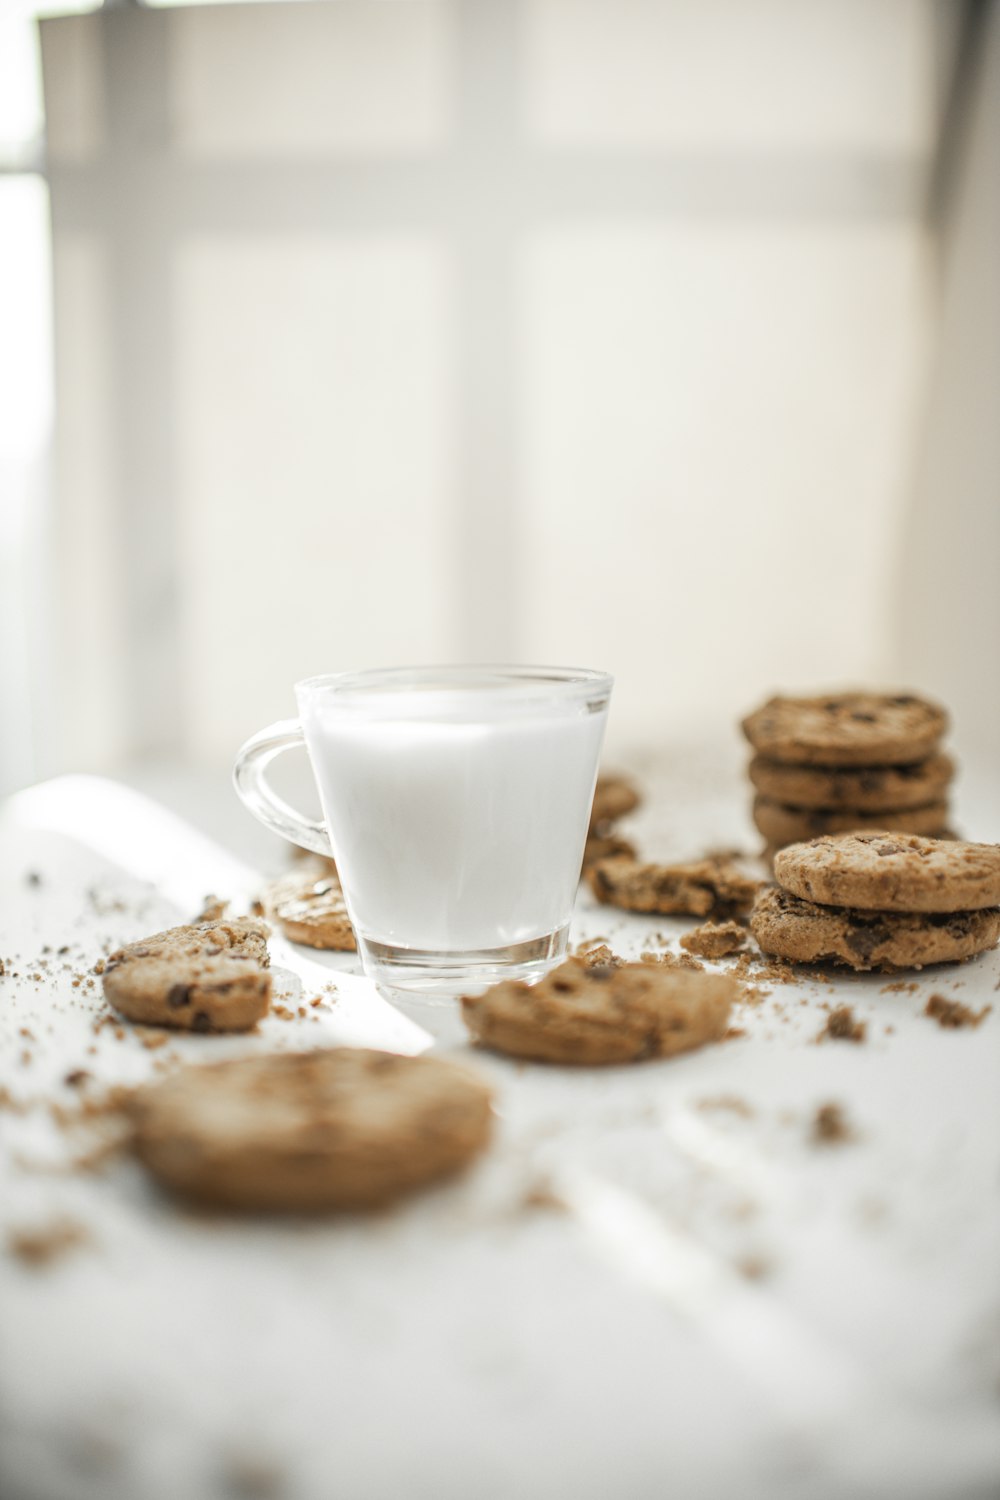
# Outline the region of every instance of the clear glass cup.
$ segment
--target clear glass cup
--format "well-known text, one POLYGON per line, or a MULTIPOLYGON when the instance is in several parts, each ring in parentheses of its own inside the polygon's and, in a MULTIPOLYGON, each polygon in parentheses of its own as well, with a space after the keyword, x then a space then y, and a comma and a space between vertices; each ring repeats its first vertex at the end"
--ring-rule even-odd
POLYGON ((437 998, 472 992, 504 978, 537 979, 565 955, 613 679, 593 670, 520 666, 447 666, 375 670, 308 678, 295 686, 300 718, 263 729, 241 748, 234 769, 235 786, 244 803, 266 826, 300 845, 335 858, 365 971, 384 989, 437 998), (275 794, 265 779, 266 766, 279 752, 306 744, 325 816, 321 823, 304 818, 275 794))

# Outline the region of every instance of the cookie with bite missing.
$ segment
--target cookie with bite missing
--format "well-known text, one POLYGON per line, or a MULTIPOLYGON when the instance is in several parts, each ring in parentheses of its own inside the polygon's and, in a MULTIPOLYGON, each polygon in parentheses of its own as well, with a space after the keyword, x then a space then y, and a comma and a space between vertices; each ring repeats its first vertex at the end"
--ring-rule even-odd
POLYGON ((135 1092, 128 1105, 136 1154, 164 1187, 188 1200, 227 1209, 264 1212, 312 1212, 373 1209, 464 1168, 488 1143, 492 1124, 491 1089, 472 1072, 446 1060, 343 1047, 309 1052, 258 1055, 182 1069, 135 1092))
POLYGON ((263 903, 266 913, 290 941, 323 950, 355 951, 357 945, 339 880, 335 872, 330 870, 328 861, 318 858, 314 861, 302 861, 292 873, 275 882, 265 891, 263 903))
POLYGON ((802 809, 784 806, 758 794, 753 804, 753 822, 768 842, 779 845, 808 840, 821 835, 859 830, 889 830, 933 836, 938 835, 946 826, 949 814, 948 803, 941 802, 918 808, 867 813, 845 809, 802 809))
POLYGON ((119 949, 107 959, 103 975, 104 994, 109 1004, 121 1015, 134 1022, 202 1032, 247 1031, 269 1012, 272 979, 268 970, 267 924, 254 917, 194 924, 170 929, 119 949))
POLYGON ((739 994, 738 982, 730 976, 628 963, 588 965, 575 957, 564 962, 535 985, 506 980, 478 996, 462 998, 463 1017, 474 1039, 482 1046, 520 1058, 551 1063, 586 1066, 614 1064, 671 1056, 719 1039, 726 1032, 732 1004, 739 994))
POLYGON ((904 765, 849 767, 794 765, 786 764, 758 755, 751 760, 748 770, 751 783, 764 798, 789 808, 834 810, 847 809, 863 814, 923 807, 942 800, 954 774, 954 762, 948 754, 938 753, 923 760, 904 765))
POLYGON ((873 832, 821 838, 787 847, 774 856, 775 878, 789 891, 815 903, 889 911, 916 912, 955 912, 1000 906, 1000 845, 873 832))
POLYGON ((934 753, 948 726, 948 715, 940 705, 911 693, 884 694, 861 691, 847 691, 812 697, 775 696, 741 721, 743 732, 756 751, 770 760, 798 765, 845 766, 894 766, 924 760, 934 753))
POLYGON ((727 916, 749 908, 760 882, 746 874, 734 860, 724 855, 710 855, 701 859, 670 864, 643 862, 625 856, 599 861, 584 872, 597 901, 639 913, 727 916))
POLYGON ((824 906, 772 886, 759 894, 751 916, 751 930, 763 952, 797 962, 842 964, 861 971, 877 968, 920 968, 926 965, 965 959, 993 948, 1000 937, 1000 908, 937 913, 878 910, 824 906))

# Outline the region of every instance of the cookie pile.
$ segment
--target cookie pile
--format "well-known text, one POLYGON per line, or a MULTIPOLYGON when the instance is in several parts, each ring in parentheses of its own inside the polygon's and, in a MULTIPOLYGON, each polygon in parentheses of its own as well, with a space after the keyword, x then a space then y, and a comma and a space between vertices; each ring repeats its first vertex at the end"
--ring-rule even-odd
POLYGON ((768 853, 794 842, 843 831, 886 830, 937 837, 947 833, 949 811, 947 794, 954 772, 953 760, 939 748, 949 720, 945 709, 917 695, 846 692, 808 698, 774 697, 741 721, 743 732, 756 752, 748 771, 756 792, 753 808, 754 823, 767 842, 768 853))
POLYGON ((819 838, 785 848, 774 856, 775 885, 760 892, 751 915, 751 930, 763 951, 792 961, 841 963, 856 970, 920 968, 927 964, 965 959, 995 946, 1000 936, 1000 845, 934 839, 900 833, 864 832, 819 838))

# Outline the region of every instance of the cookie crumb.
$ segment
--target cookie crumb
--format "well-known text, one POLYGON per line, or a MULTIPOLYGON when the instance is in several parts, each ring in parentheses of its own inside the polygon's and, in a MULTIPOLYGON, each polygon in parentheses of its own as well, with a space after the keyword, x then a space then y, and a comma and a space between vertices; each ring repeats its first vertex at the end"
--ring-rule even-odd
POLYGON ((725 922, 707 922, 680 937, 680 946, 686 951, 708 959, 716 959, 736 952, 744 946, 747 938, 747 932, 738 922, 730 920, 725 922))
POLYGON ((817 1108, 812 1124, 811 1137, 814 1143, 823 1145, 842 1144, 853 1139, 853 1131, 848 1123, 842 1106, 835 1102, 829 1102, 817 1108))
POLYGON ((539 1182, 526 1190, 521 1200, 521 1207, 526 1210, 544 1210, 564 1213, 568 1211, 566 1202, 548 1182, 539 1182))
POLYGON ((667 950, 660 953, 647 951, 640 954, 640 962, 644 964, 657 965, 669 968, 677 968, 700 972, 704 970, 704 965, 692 956, 686 953, 677 953, 667 950))
POLYGON ((193 918, 193 922, 197 924, 209 922, 218 922, 223 918, 229 905, 229 901, 213 893, 209 893, 203 899, 202 908, 199 914, 193 918))
POLYGON ((917 991, 918 985, 912 981, 906 981, 898 980, 886 984, 881 988, 880 993, 884 994, 895 993, 913 993, 917 991))
POLYGON ((773 1268, 771 1262, 764 1256, 751 1254, 743 1257, 736 1262, 736 1270, 746 1279, 755 1281, 764 1279, 771 1274, 773 1268))
POLYGON ((7 1244, 9 1251, 31 1267, 41 1267, 47 1265, 69 1251, 90 1241, 90 1235, 83 1225, 68 1219, 61 1219, 41 1228, 14 1230, 8 1233, 7 1244))
POLYGON ((836 1008, 829 1013, 824 1027, 817 1037, 818 1041, 828 1039, 844 1040, 859 1044, 865 1041, 867 1030, 867 1023, 856 1018, 851 1006, 844 1005, 836 1008))
POLYGON ((620 967, 624 965, 625 960, 615 954, 608 944, 604 942, 595 942, 588 944, 581 944, 575 951, 575 955, 588 967, 603 966, 620 967))
POLYGON ((727 1111, 744 1118, 752 1118, 755 1112, 752 1106, 739 1096, 727 1094, 703 1098, 698 1100, 695 1106, 699 1111, 727 1111))
POLYGON ((939 1026, 945 1029, 976 1028, 993 1008, 988 1005, 978 1012, 959 1002, 950 1000, 940 994, 935 993, 929 997, 923 1013, 938 1022, 939 1026))

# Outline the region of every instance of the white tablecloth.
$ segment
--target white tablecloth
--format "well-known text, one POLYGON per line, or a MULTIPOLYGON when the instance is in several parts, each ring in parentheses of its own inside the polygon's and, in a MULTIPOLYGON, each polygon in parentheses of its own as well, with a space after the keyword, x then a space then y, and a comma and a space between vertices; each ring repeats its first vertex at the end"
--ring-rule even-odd
MULTIPOLYGON (((10 1099, 37 1105, 0 1111, 0 1235, 72 1220, 88 1239, 44 1267, 0 1252, 0 1493, 8 1500, 165 1500, 274 1495, 316 1500, 506 1500, 513 1496, 576 1500, 873 1495, 921 1500, 996 1495, 1000 1464, 1000 954, 914 976, 916 991, 887 991, 884 975, 780 985, 736 1018, 745 1035, 676 1060, 588 1072, 524 1065, 469 1050, 452 1007, 388 1007, 348 961, 273 944, 279 989, 289 1005, 338 984, 304 1019, 270 1018, 252 1038, 178 1037, 152 1051, 130 1029, 93 1031, 102 995, 71 979, 113 945, 193 914, 209 889, 246 901, 258 874, 151 801, 112 784, 74 777, 13 798, 0 828, 0 1079, 10 1099), (62 1171, 73 1145, 44 1103, 80 1097, 65 1075, 85 1067, 93 1089, 141 1080, 164 1061, 339 1042, 449 1051, 481 1070, 496 1085, 499 1117, 494 1149, 467 1177, 379 1217, 315 1223, 226 1221, 179 1211, 124 1157, 99 1172, 62 1171), (977 1029, 945 1031, 922 1013, 931 992, 994 1009, 977 1029), (816 1042, 830 1004, 848 1002, 868 1025, 866 1043, 816 1042), (817 1146, 810 1131, 818 1105, 840 1102, 855 1136, 843 1145, 817 1146)), ((697 771, 641 766, 651 799, 629 827, 651 853, 676 854, 746 838, 745 792, 709 759, 697 771)), ((602 935, 629 955, 694 924, 610 913, 581 892, 573 939, 602 935)), ((993 807, 972 830, 997 837, 993 807)))

